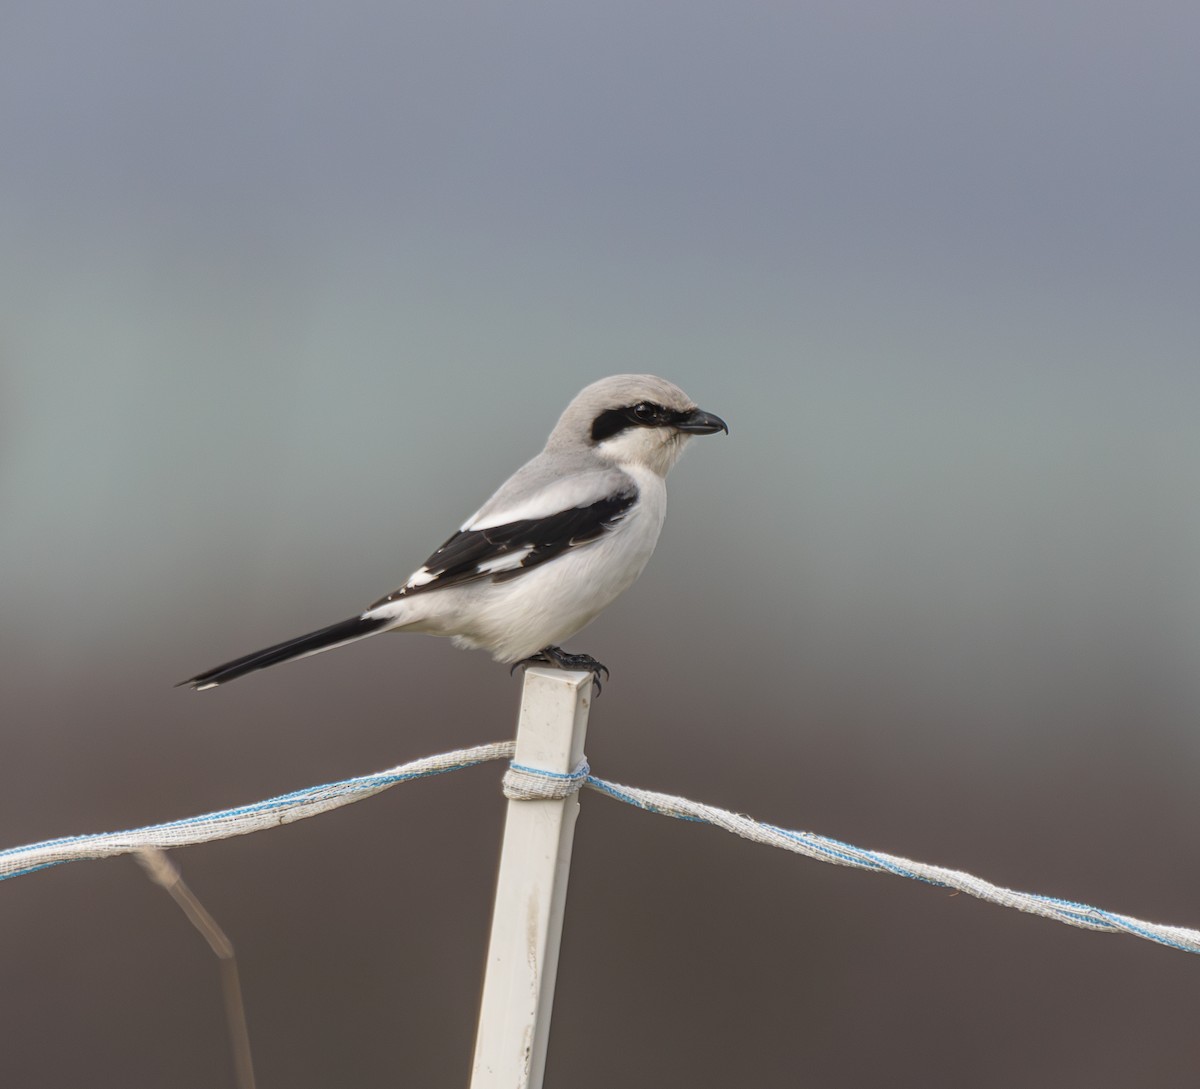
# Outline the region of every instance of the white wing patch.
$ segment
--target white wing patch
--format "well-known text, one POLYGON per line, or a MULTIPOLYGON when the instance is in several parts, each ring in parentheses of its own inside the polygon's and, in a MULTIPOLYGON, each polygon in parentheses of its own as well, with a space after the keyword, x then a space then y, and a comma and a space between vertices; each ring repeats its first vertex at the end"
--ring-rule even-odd
POLYGON ((433 581, 436 577, 435 573, 423 566, 408 579, 405 585, 404 589, 414 589, 433 581))
POLYGON ((477 565, 477 569, 480 574, 493 574, 504 571, 516 569, 522 565, 525 560, 534 550, 534 545, 529 545, 483 561, 477 565))

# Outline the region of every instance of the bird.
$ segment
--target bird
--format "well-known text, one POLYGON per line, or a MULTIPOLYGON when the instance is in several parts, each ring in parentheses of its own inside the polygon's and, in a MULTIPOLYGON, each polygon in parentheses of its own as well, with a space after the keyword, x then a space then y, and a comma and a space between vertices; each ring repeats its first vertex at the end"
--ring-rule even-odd
POLYGON ((649 374, 623 374, 603 378, 585 387, 565 408, 540 453, 521 467, 398 588, 353 617, 229 661, 178 683, 200 691, 213 688, 255 671, 345 645, 385 631, 410 631, 449 637, 460 648, 486 650, 511 669, 535 664, 591 672, 597 688, 610 672, 591 655, 567 652, 561 647, 635 582, 653 553, 664 521, 666 500, 665 478, 691 437, 729 431, 724 419, 703 410, 675 384, 649 374))

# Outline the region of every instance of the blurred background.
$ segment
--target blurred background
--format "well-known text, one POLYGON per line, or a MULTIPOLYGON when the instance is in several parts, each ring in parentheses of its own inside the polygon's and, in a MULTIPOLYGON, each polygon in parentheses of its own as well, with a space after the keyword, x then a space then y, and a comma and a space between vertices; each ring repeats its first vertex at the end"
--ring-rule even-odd
MULTIPOLYGON (((570 396, 597 376, 629 370, 662 373, 730 422, 732 434, 696 443, 671 478, 672 506, 657 554, 638 586, 573 643, 614 673, 592 715, 588 751, 598 774, 1156 921, 1200 926, 1196 784, 1200 774, 1200 350, 1197 8, 1193 3, 511 3, 113 3, 8 5, 0 38, 0 713, 2 845, 181 817, 513 734, 519 687, 503 667, 430 638, 377 639, 197 695, 171 684, 226 659, 347 616, 397 585, 541 442, 570 396)), ((546 1077, 549 1086, 1195 1085, 1197 961, 1138 940, 1076 931, 911 883, 823 866, 584 796, 546 1077)), ((430 780, 274 833, 175 852, 185 877, 238 945, 260 1086, 466 1085, 503 809, 496 767, 430 780)), ((0 885, 0 1022, 9 1084, 207 1087, 231 1082, 215 961, 176 909, 129 859, 64 867, 0 885)))

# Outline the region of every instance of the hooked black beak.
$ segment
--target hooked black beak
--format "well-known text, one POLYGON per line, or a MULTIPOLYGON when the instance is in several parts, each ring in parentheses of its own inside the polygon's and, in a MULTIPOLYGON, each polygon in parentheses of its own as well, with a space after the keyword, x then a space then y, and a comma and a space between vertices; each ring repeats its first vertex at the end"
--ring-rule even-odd
POLYGON ((688 413, 674 425, 676 429, 682 432, 692 434, 712 434, 723 430, 727 435, 729 430, 725 421, 717 416, 697 408, 688 413))

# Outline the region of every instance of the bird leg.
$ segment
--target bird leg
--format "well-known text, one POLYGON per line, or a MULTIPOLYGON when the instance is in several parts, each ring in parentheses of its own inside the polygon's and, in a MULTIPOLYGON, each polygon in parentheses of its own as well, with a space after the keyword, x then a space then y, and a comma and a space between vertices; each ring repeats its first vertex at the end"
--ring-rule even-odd
POLYGON ((543 665, 550 665, 560 669, 585 671, 592 674, 597 696, 601 693, 601 679, 607 680, 610 674, 608 668, 589 655, 570 653, 557 646, 550 645, 533 655, 514 664, 510 670, 510 675, 518 666, 543 665))

